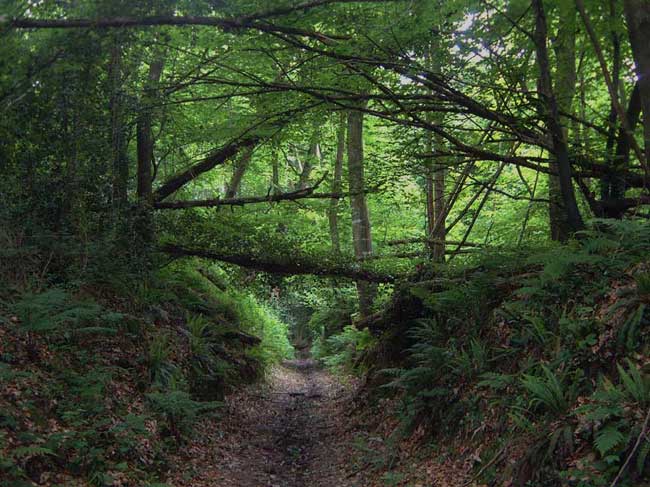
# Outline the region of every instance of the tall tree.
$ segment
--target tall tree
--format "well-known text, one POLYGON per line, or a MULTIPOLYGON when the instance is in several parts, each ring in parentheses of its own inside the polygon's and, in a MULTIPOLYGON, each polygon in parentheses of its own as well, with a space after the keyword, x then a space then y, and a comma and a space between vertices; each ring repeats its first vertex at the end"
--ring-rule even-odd
MULTIPOLYGON (((575 94, 577 77, 576 72, 576 28, 577 10, 571 1, 558 1, 557 15, 560 20, 554 44, 556 63, 556 73, 554 89, 562 128, 564 141, 568 141, 568 129, 570 125, 572 110, 572 102, 575 94)), ((549 210, 551 239, 558 241, 566 241, 571 233, 571 226, 569 222, 568 210, 563 199, 557 159, 550 162, 551 172, 548 177, 549 191, 549 210)))
POLYGON ((624 0, 624 7, 626 20, 627 20, 630 43, 635 63, 639 86, 643 116, 643 124, 644 130, 646 167, 650 167, 650 2, 646 0, 624 0))
MULTIPOLYGON (((544 118, 551 137, 553 153, 552 157, 557 169, 562 202, 566 216, 566 229, 568 233, 573 233, 582 229, 584 225, 577 203, 572 178, 572 171, 565 131, 562 126, 558 103, 552 83, 550 66, 547 45, 547 23, 543 0, 533 0, 532 4, 535 17, 535 25, 534 38, 537 61, 540 78, 539 86, 542 99, 544 118)), ((563 240, 569 235, 560 235, 563 240)))
MULTIPOLYGON (((426 137, 426 151, 431 157, 427 163, 426 172, 427 240, 433 262, 445 262, 446 235, 446 215, 445 194, 446 168, 442 156, 444 141, 440 135, 427 130, 426 137)), ((443 54, 437 42, 432 42, 429 46, 427 56, 432 72, 440 75, 441 67, 441 59, 443 54)), ((435 112, 428 117, 429 122, 437 126, 441 126, 445 113, 435 112)))
POLYGON ((342 187, 343 166, 345 153, 346 113, 341 111, 337 129, 337 144, 336 157, 334 163, 334 173, 330 191, 335 195, 331 198, 328 210, 328 215, 330 234, 330 238, 334 252, 339 254, 341 250, 340 245, 340 240, 338 224, 338 217, 339 197, 342 187))
MULTIPOLYGON (((363 132, 363 125, 364 113, 359 110, 350 110, 348 117, 348 170, 352 224, 352 232, 355 257, 359 260, 363 260, 371 256, 373 251, 370 220, 365 191, 363 132)), ((359 308, 362 316, 367 316, 370 312, 376 292, 376 285, 363 281, 357 281, 357 288, 359 300, 359 308)))

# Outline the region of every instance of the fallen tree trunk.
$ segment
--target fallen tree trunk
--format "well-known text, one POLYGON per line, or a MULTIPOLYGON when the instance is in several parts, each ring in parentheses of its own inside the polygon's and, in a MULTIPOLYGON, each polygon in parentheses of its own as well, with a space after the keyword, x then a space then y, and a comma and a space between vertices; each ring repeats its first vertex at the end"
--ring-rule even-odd
POLYGON ((313 275, 327 277, 341 277, 375 283, 391 283, 397 281, 397 276, 382 274, 372 271, 363 269, 353 264, 341 264, 309 261, 293 255, 287 260, 243 254, 227 254, 215 250, 193 249, 171 244, 163 244, 158 250, 178 258, 185 257, 196 257, 219 261, 265 272, 284 275, 313 275))

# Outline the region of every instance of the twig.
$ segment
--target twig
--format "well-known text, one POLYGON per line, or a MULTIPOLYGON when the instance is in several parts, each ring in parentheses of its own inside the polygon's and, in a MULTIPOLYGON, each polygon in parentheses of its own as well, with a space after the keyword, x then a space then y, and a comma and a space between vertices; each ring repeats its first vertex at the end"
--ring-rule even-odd
POLYGON ((504 445, 491 460, 487 463, 469 480, 462 485, 462 487, 468 486, 482 475, 484 471, 494 464, 501 456, 504 452, 506 447, 504 445))

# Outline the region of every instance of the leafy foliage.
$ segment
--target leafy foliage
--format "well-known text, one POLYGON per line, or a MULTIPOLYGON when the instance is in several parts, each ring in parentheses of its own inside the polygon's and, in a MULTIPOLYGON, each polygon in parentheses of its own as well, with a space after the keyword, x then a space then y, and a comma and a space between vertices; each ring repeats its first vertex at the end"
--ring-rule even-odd
POLYGON ((335 369, 340 369, 351 372, 362 353, 374 343, 374 340, 368 329, 358 330, 353 324, 345 327, 341 333, 335 334, 325 339, 318 337, 315 340, 312 347, 312 354, 314 358, 322 360, 326 366, 335 369))

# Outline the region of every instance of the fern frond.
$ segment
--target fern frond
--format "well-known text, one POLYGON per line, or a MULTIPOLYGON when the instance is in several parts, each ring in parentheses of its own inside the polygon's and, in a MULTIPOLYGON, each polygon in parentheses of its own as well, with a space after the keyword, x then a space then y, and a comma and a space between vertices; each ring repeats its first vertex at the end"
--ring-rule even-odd
POLYGON ((625 439, 625 436, 617 427, 609 425, 597 432, 595 437, 594 444, 599 453, 603 456, 614 448, 622 443, 625 439))
POLYGON ((617 369, 626 394, 632 399, 642 405, 646 405, 650 397, 650 388, 645 380, 641 375, 639 371, 633 363, 628 358, 627 362, 628 366, 628 372, 619 364, 617 364, 617 369))
POLYGON ((17 459, 33 457, 43 456, 47 455, 56 456, 55 452, 48 448, 43 447, 34 445, 18 447, 14 450, 12 456, 17 459))

